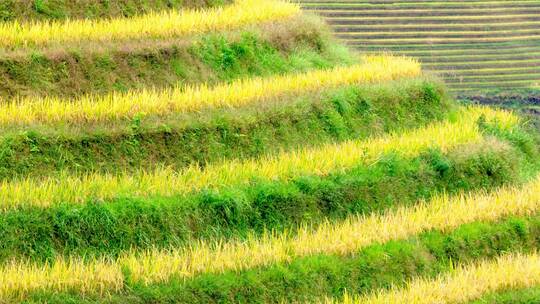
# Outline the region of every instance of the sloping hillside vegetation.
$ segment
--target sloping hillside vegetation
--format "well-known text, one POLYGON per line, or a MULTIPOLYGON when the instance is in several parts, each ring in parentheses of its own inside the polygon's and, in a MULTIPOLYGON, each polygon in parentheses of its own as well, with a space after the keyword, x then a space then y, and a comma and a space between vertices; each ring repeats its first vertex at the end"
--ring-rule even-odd
POLYGON ((481 106, 464 106, 456 102, 445 83, 428 72, 415 58, 385 54, 360 54, 340 44, 322 19, 303 12, 297 4, 272 0, 203 1, 65 0, 12 0, 0 4, 0 73, 4 79, 0 85, 0 303, 288 303, 311 302, 378 303, 461 303, 535 297, 540 279, 540 259, 535 252, 540 246, 540 193, 538 137, 528 121, 514 112, 481 106))

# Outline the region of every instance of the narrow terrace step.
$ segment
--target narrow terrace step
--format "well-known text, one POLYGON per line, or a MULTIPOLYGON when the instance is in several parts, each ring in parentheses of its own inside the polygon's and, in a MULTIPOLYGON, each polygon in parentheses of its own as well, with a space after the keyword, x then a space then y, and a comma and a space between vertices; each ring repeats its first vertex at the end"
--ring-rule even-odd
POLYGON ((504 55, 497 54, 491 55, 469 56, 466 55, 462 56, 433 56, 435 57, 427 56, 412 56, 420 59, 423 63, 436 63, 438 62, 446 64, 446 63, 463 62, 472 62, 477 63, 481 62, 506 61, 514 61, 529 60, 540 59, 540 49, 535 53, 519 53, 504 55))
POLYGON ((346 29, 345 31, 337 29, 337 36, 348 39, 395 39, 414 38, 418 39, 439 38, 461 38, 465 39, 482 38, 510 37, 523 36, 540 36, 540 29, 505 31, 483 31, 471 32, 473 31, 461 32, 457 31, 453 32, 440 32, 436 33, 430 32, 404 32, 400 31, 392 32, 372 32, 372 33, 346 29))
POLYGON ((500 68, 476 69, 470 69, 448 70, 437 70, 436 73, 444 77, 469 76, 484 76, 482 77, 493 75, 513 75, 517 73, 538 73, 538 67, 531 66, 533 67, 522 67, 500 68))
POLYGON ((448 83, 469 83, 473 82, 478 83, 498 81, 532 81, 532 82, 536 81, 540 81, 540 73, 535 74, 515 75, 496 75, 477 77, 462 77, 459 75, 455 77, 445 77, 445 81, 448 83))
POLYGON ((513 41, 507 42, 473 43, 461 44, 457 43, 439 44, 417 44, 413 43, 405 44, 393 44, 381 45, 373 44, 371 45, 359 44, 354 45, 359 51, 448 51, 452 50, 459 51, 466 51, 503 50, 508 50, 527 47, 532 48, 536 48, 540 47, 540 39, 531 39, 529 40, 513 41))
POLYGON ((387 18, 394 17, 411 17, 415 16, 430 17, 445 17, 484 16, 488 15, 493 16, 522 15, 535 14, 540 12, 540 6, 536 7, 514 8, 478 9, 461 10, 447 9, 437 10, 439 9, 405 10, 390 10, 350 9, 347 10, 339 8, 335 9, 323 9, 309 8, 305 10, 318 12, 323 15, 333 15, 363 17, 383 17, 387 18))
POLYGON ((336 35, 352 47, 369 54, 387 52, 415 57, 419 59, 426 70, 434 72, 445 79, 454 91, 500 87, 506 89, 537 87, 540 77, 540 1, 535 0, 511 1, 467 0, 459 1, 399 1, 383 0, 367 1, 341 0, 336 2, 325 0, 302 1, 303 9, 326 17, 327 22, 334 27, 336 35))
POLYGON ((440 32, 463 31, 496 31, 533 30, 538 30, 540 27, 540 22, 513 22, 509 23, 497 23, 447 24, 431 24, 427 23, 398 25, 388 24, 373 25, 355 24, 348 25, 336 24, 332 24, 336 32, 352 32, 356 31, 365 33, 376 32, 431 32, 436 33, 440 32))
POLYGON ((383 50, 379 49, 373 50, 363 50, 362 53, 367 54, 378 54, 387 52, 414 57, 442 58, 441 59, 452 57, 470 57, 474 58, 476 57, 480 58, 494 56, 503 56, 521 54, 531 55, 540 52, 539 47, 524 47, 505 48, 499 49, 495 48, 491 49, 483 48, 485 49, 438 49, 416 50, 402 50, 398 49, 394 50, 383 50))
POLYGON ((337 35, 339 38, 351 45, 383 45, 416 44, 436 45, 447 44, 475 44, 479 42, 487 43, 490 42, 510 42, 528 40, 540 40, 540 35, 529 35, 506 37, 494 37, 478 38, 473 40, 465 38, 419 38, 385 39, 359 38, 351 37, 344 35, 337 35))
POLYGON ((380 5, 366 4, 365 2, 359 3, 347 3, 342 1, 341 3, 328 2, 302 3, 302 7, 306 9, 318 9, 322 10, 339 9, 347 10, 362 9, 393 10, 405 10, 434 9, 453 9, 457 10, 480 9, 514 8, 535 7, 540 7, 540 3, 533 1, 525 1, 521 2, 517 1, 509 2, 480 2, 468 4, 458 3, 433 3, 411 4, 403 3, 380 5))
POLYGON ((497 81, 499 82, 481 83, 473 83, 451 84, 449 86, 454 89, 467 88, 532 88, 536 83, 529 81, 497 81))
POLYGON ((362 17, 333 15, 331 13, 330 16, 325 16, 330 24, 355 25, 359 24, 368 25, 400 25, 404 24, 415 25, 424 23, 437 24, 460 24, 483 23, 489 23, 493 24, 515 22, 540 22, 540 15, 536 14, 495 16, 476 16, 464 18, 459 18, 459 16, 447 17, 443 18, 429 17, 391 17, 387 18, 383 17, 362 17))
POLYGON ((540 60, 530 61, 524 60, 522 61, 493 62, 475 63, 467 62, 447 64, 441 63, 434 63, 436 64, 427 63, 423 65, 425 68, 435 70, 447 70, 476 69, 499 68, 508 68, 531 67, 540 67, 540 60))

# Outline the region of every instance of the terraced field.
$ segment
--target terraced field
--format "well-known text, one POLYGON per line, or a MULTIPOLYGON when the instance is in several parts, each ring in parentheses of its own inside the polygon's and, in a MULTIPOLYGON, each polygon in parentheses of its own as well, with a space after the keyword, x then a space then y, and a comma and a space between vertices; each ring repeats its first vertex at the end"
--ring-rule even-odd
POLYGON ((320 17, 305 15, 298 4, 273 0, 208 1, 120 0, 48 1, 12 0, 0 2, 0 135, 0 303, 477 303, 538 302, 540 298, 540 139, 528 120, 513 112, 482 106, 464 106, 454 100, 446 84, 435 78, 414 58, 384 54, 360 54, 341 44, 320 17))
POLYGON ((348 1, 302 0, 302 6, 309 11, 314 11, 326 18, 341 39, 363 53, 371 54, 385 51, 419 58, 425 68, 442 76, 451 89, 462 95, 478 94, 483 91, 508 91, 534 89, 539 87, 540 81, 540 1, 533 0, 517 1, 380 1, 348 1))

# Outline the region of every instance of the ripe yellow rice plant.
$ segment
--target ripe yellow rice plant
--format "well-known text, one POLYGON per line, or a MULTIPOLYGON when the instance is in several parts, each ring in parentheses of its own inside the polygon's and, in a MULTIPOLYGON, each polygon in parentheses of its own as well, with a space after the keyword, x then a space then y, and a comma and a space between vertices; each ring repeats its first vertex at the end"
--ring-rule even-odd
POLYGON ((421 304, 444 303, 467 303, 488 293, 504 290, 530 288, 540 284, 540 255, 536 253, 525 255, 519 254, 510 254, 500 257, 493 261, 484 261, 475 265, 466 266, 462 265, 457 267, 449 274, 433 280, 417 279, 408 284, 407 288, 399 289, 394 288, 389 291, 383 291, 369 296, 357 297, 345 295, 344 299, 337 301, 328 299, 325 303, 362 304, 389 304, 408 303, 421 304))
POLYGON ((175 171, 168 168, 160 168, 150 172, 142 171, 132 174, 102 174, 94 173, 78 176, 63 174, 59 176, 36 179, 5 180, 0 183, 0 208, 6 209, 21 206, 38 206, 45 207, 58 202, 80 203, 92 199, 102 200, 122 196, 142 197, 156 195, 175 195, 209 188, 214 189, 226 186, 240 186, 255 180, 285 180, 304 175, 324 175, 341 170, 345 170, 355 166, 375 163, 383 156, 391 152, 407 157, 413 157, 430 148, 436 148, 446 151, 458 145, 481 141, 483 137, 476 123, 477 119, 483 115, 489 120, 496 120, 503 128, 511 128, 518 123, 518 117, 509 112, 492 110, 484 107, 473 107, 461 112, 457 122, 438 122, 423 128, 365 140, 356 140, 281 153, 256 159, 242 160, 231 160, 209 165, 202 169, 198 165, 193 165, 181 171, 175 171))
POLYGON ((74 290, 84 293, 105 294, 119 290, 124 287, 124 278, 120 269, 110 262, 104 261, 95 261, 91 263, 85 263, 80 260, 74 259, 64 260, 60 259, 51 264, 47 264, 38 266, 27 263, 19 263, 11 262, 2 267, 0 279, 0 302, 5 303, 11 303, 13 299, 19 299, 28 293, 37 290, 50 290, 62 292, 74 290))
POLYGON ((88 121, 98 121, 130 118, 140 113, 155 115, 186 112, 215 107, 236 107, 265 100, 287 94, 299 94, 310 91, 350 84, 363 84, 417 76, 421 73, 420 64, 415 60, 403 57, 378 56, 364 57, 364 63, 350 67, 339 67, 334 69, 313 71, 300 74, 295 74, 266 78, 258 78, 236 81, 230 84, 222 84, 211 88, 205 85, 194 87, 179 87, 162 91, 150 90, 135 91, 126 93, 113 93, 104 97, 90 96, 85 96, 75 100, 62 100, 54 97, 38 98, 27 98, 7 103, 0 104, 0 124, 27 124, 39 122, 44 123, 50 122, 77 123, 88 121))
POLYGON ((233 29, 249 24, 282 19, 294 16, 300 13, 299 5, 293 3, 273 0, 237 0, 232 5, 216 8, 193 10, 171 11, 149 14, 131 18, 119 18, 108 20, 75 20, 44 22, 26 23, 12 22, 0 23, 0 47, 7 48, 14 48, 28 46, 42 46, 73 42, 104 41, 112 41, 147 38, 168 38, 214 31, 233 29))
POLYGON ((55 265, 42 267, 24 263, 0 267, 0 300, 39 289, 60 290, 67 288, 64 283, 67 278, 92 278, 91 283, 76 279, 68 287, 82 293, 104 293, 118 289, 121 282, 118 272, 122 269, 129 271, 131 279, 138 283, 147 284, 165 282, 173 277, 188 278, 200 273, 211 272, 218 273, 229 270, 241 270, 281 262, 287 262, 298 257, 314 254, 329 254, 348 255, 374 243, 382 243, 390 240, 407 238, 432 229, 447 231, 474 221, 490 221, 509 216, 537 214, 540 210, 540 177, 522 187, 502 188, 490 193, 481 192, 465 194, 455 197, 443 195, 412 207, 403 207, 380 214, 353 217, 338 223, 327 222, 315 228, 311 227, 302 228, 295 234, 270 234, 257 238, 252 236, 243 241, 234 241, 214 243, 197 242, 187 248, 127 253, 114 262, 92 261, 83 262, 73 259, 66 264, 63 259, 58 262, 61 266, 55 265))
POLYGON ((351 254, 371 244, 407 238, 428 230, 435 229, 446 231, 470 222, 484 220, 494 220, 510 215, 525 215, 534 214, 540 211, 540 177, 526 187, 519 189, 512 188, 499 190, 491 194, 482 193, 455 197, 441 196, 428 203, 423 203, 411 208, 403 207, 385 214, 365 217, 354 217, 337 224, 327 222, 314 230, 308 228, 301 230, 293 237, 288 237, 287 234, 268 236, 258 239, 252 238, 242 243, 207 244, 201 243, 189 249, 166 251, 155 250, 140 254, 129 254, 120 259, 120 263, 129 269, 133 279, 147 284, 166 281, 173 276, 181 276, 188 277, 198 273, 209 272, 221 272, 225 270, 241 270, 277 262, 288 262, 296 257, 317 254, 331 254, 346 255, 351 254))

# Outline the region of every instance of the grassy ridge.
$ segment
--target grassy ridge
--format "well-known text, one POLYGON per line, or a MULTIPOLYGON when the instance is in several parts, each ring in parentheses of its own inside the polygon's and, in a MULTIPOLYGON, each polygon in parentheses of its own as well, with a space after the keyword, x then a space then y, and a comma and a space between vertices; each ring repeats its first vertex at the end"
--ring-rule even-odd
POLYGON ((352 57, 346 49, 334 43, 320 20, 313 18, 297 17, 279 22, 272 22, 254 26, 247 26, 234 31, 200 35, 168 41, 151 43, 145 40, 115 45, 89 43, 79 46, 16 52, 3 52, 0 56, 0 74, 3 80, 0 84, 0 99, 11 100, 16 97, 27 96, 56 96, 66 98, 73 98, 85 94, 105 94, 112 91, 123 92, 133 89, 172 87, 176 85, 191 85, 203 83, 214 84, 252 76, 265 76, 289 72, 300 72, 316 68, 329 68, 339 64, 347 64, 352 62, 352 57))
POLYGON ((63 255, 93 257, 105 256, 116 257, 127 251, 134 249, 181 247, 188 246, 196 240, 244 238, 252 233, 261 234, 266 230, 283 231, 294 231, 297 226, 303 224, 317 224, 326 219, 335 220, 342 219, 351 214, 369 214, 398 206, 413 205, 417 200, 427 198, 438 192, 457 193, 461 191, 493 187, 519 181, 519 168, 529 164, 521 153, 496 141, 491 140, 474 145, 460 146, 445 154, 437 150, 426 151, 421 157, 409 159, 388 155, 373 166, 362 166, 343 172, 324 177, 310 176, 299 177, 289 182, 261 182, 238 188, 229 188, 219 191, 205 191, 187 196, 153 197, 147 199, 125 198, 102 202, 78 205, 64 204, 45 209, 29 208, 0 213, 0 262, 16 258, 27 258, 38 262, 51 261, 63 255))
POLYGON ((60 172, 86 173, 91 172, 133 172, 141 169, 150 170, 165 166, 179 170, 197 162, 202 165, 232 158, 242 159, 275 153, 304 145, 314 146, 330 142, 380 135, 386 132, 419 127, 444 118, 453 108, 441 83, 425 78, 402 80, 371 85, 353 85, 297 96, 283 96, 241 109, 219 109, 158 118, 142 116, 135 119, 101 124, 83 123, 73 126, 36 125, 3 129, 0 139, 0 178, 4 180, 29 176, 45 176, 60 172))
POLYGON ((522 189, 503 190, 489 195, 465 196, 454 198, 443 197, 435 199, 427 204, 421 204, 411 208, 403 207, 384 214, 350 219, 344 222, 321 225, 313 230, 309 228, 299 231, 296 236, 277 235, 235 243, 211 244, 200 243, 192 248, 186 249, 161 251, 157 250, 121 257, 119 263, 127 267, 131 280, 142 283, 163 282, 174 277, 190 277, 198 273, 213 272, 221 272, 227 269, 241 270, 277 262, 284 262, 296 257, 321 253, 347 255, 373 243, 384 242, 391 240, 405 238, 433 229, 441 229, 448 230, 470 222, 488 220, 495 220, 511 215, 528 215, 538 212, 538 193, 539 181, 535 180, 522 189))
MULTIPOLYGON (((355 216, 344 222, 322 225, 314 229, 308 228, 301 230, 294 236, 283 235, 271 235, 258 239, 249 239, 243 242, 237 242, 213 244, 198 243, 189 248, 176 250, 156 251, 128 254, 113 263, 99 260, 91 262, 74 259, 67 261, 60 260, 44 266, 22 263, 4 265, 1 277, 14 283, 7 285, 2 284, 1 295, 4 299, 13 296, 22 295, 45 288, 49 291, 61 292, 69 290, 89 294, 118 290, 125 283, 121 269, 128 275, 127 283, 135 285, 139 284, 146 285, 168 281, 175 278, 181 279, 204 273, 221 273, 227 270, 240 270, 289 261, 292 259, 321 254, 347 256, 366 248, 375 243, 382 243, 398 239, 406 239, 415 235, 433 230, 450 231, 462 225, 477 221, 495 221, 510 215, 520 216, 535 215, 539 210, 538 200, 540 181, 537 179, 524 187, 513 189, 504 189, 491 194, 480 194, 449 198, 445 196, 435 199, 429 203, 416 206, 412 208, 402 208, 380 215, 375 215, 364 218, 355 216), (86 275, 96 280, 79 280, 86 275), (17 281, 11 281, 13 276, 17 277, 17 281)), ((519 226, 518 234, 525 240, 527 225, 513 225, 513 227, 519 226)), ((510 246, 520 238, 511 237, 510 246)))
POLYGON ((0 21, 4 22, 17 20, 22 21, 38 21, 54 19, 92 19, 118 17, 131 17, 151 12, 171 9, 212 7, 232 2, 228 0, 114 0, 110 1, 88 0, 80 0, 73 4, 73 1, 65 0, 5 0, 0 3, 0 21))
POLYGON ((169 11, 138 16, 130 18, 118 18, 107 20, 68 20, 60 22, 56 21, 27 24, 16 23, 0 23, 1 48, 14 49, 20 47, 29 47, 55 45, 65 43, 86 43, 90 41, 124 41, 132 39, 169 38, 215 31, 230 30, 251 24, 284 19, 300 14, 300 8, 295 4, 270 0, 238 0, 232 4, 221 8, 211 8, 204 10, 193 10, 169 11))
POLYGON ((511 286, 524 288, 534 286, 540 282, 540 255, 533 253, 529 255, 511 254, 503 256, 494 261, 485 261, 476 265, 458 267, 451 275, 430 281, 426 280, 415 280, 404 290, 393 290, 389 292, 357 299, 346 297, 342 303, 363 303, 367 304, 384 303, 408 303, 412 302, 422 304, 442 302, 465 303, 469 300, 478 298, 484 294, 511 286))
POLYGON ((382 81, 419 76, 421 72, 419 63, 407 58, 395 58, 384 56, 365 57, 362 64, 320 71, 311 71, 304 74, 287 75, 265 78, 244 79, 225 84, 214 86, 210 88, 206 85, 194 87, 179 87, 168 90, 146 90, 110 95, 102 97, 89 96, 78 98, 74 100, 65 100, 54 98, 33 99, 29 98, 19 100, 6 104, 0 105, 0 123, 5 125, 16 124, 26 125, 41 122, 45 123, 57 122, 78 124, 84 122, 114 121, 124 119, 130 119, 142 113, 146 115, 160 115, 193 112, 210 108, 233 107, 238 107, 247 105, 288 94, 299 94, 342 85, 376 83, 382 81))
POLYGON ((429 278, 448 273, 455 263, 467 263, 483 258, 492 258, 510 251, 530 252, 539 245, 540 218, 536 215, 531 217, 512 218, 494 222, 478 222, 466 224, 448 232, 430 231, 405 240, 393 241, 382 244, 371 245, 353 254, 344 256, 319 254, 295 259, 288 263, 279 263, 243 271, 227 271, 221 274, 203 274, 188 280, 172 280, 165 283, 145 286, 141 284, 129 284, 129 290, 103 298, 86 297, 84 299, 72 294, 55 294, 46 292, 38 292, 29 296, 30 301, 46 301, 50 303, 62 303, 70 300, 79 303, 93 303, 99 301, 103 303, 158 303, 170 301, 177 303, 212 303, 271 302, 277 299, 289 301, 313 301, 331 297, 341 298, 344 289, 353 294, 366 294, 378 289, 384 289, 390 286, 403 286, 406 281, 418 276, 429 278), (312 288, 315 281, 318 288, 312 288))
POLYGON ((486 303, 495 304, 532 304, 540 302, 540 288, 536 285, 529 288, 522 289, 504 290, 487 294, 476 300, 467 303, 474 304, 488 304, 486 303))
POLYGON ((254 180, 287 180, 294 177, 314 173, 323 175, 362 164, 376 163, 381 156, 391 152, 404 157, 414 157, 427 149, 436 147, 444 151, 461 144, 480 142, 483 138, 478 121, 479 119, 488 124, 494 123, 497 129, 511 130, 519 126, 519 118, 508 112, 491 110, 487 108, 475 107, 462 111, 455 122, 446 121, 432 124, 424 128, 363 140, 355 140, 313 148, 305 148, 290 152, 285 152, 256 159, 230 161, 208 165, 204 168, 194 165, 178 172, 167 168, 161 168, 151 171, 141 171, 131 174, 88 174, 77 176, 67 174, 39 179, 25 178, 12 181, 1 181, 0 186, 0 200, 4 209, 26 206, 48 206, 60 202, 81 203, 93 198, 99 200, 125 196, 145 197, 155 195, 172 195, 205 189, 214 189, 226 186, 240 186, 254 180))
MULTIPOLYGON (((540 284, 540 258, 535 252, 540 246, 540 176, 532 178, 540 169, 538 136, 529 133, 529 122, 510 111, 477 106, 455 107, 438 80, 423 75, 417 60, 390 56, 356 56, 337 44, 316 17, 302 17, 299 4, 274 0, 240 0, 210 3, 205 0, 186 0, 185 6, 172 0, 165 10, 158 0, 125 0, 119 8, 113 0, 100 16, 80 18, 96 0, 84 0, 78 10, 61 0, 32 0, 34 7, 60 4, 72 18, 42 12, 28 23, 13 15, 0 25, 0 74, 8 75, 0 85, 0 302, 55 303, 203 303, 339 301, 376 303, 448 300, 465 302, 504 288, 505 271, 517 269, 509 278, 516 288, 526 288, 540 284), (142 6, 130 13, 120 13, 135 1, 142 6), (144 8, 145 1, 157 1, 153 9, 144 8), (454 270, 455 262, 464 265, 478 265, 454 270)), ((502 4, 489 11, 497 16, 480 17, 462 1, 437 12, 408 6, 387 10, 341 6, 329 14, 350 41, 364 37, 367 50, 401 41, 413 44, 432 42, 444 53, 451 46, 467 45, 445 61, 425 60, 427 68, 443 68, 447 74, 458 68, 530 68, 539 62, 535 52, 523 58, 509 54, 526 37, 538 39, 536 5, 525 5, 510 11, 502 4), (390 37, 377 22, 399 22, 406 34, 390 37), (438 38, 407 23, 436 20, 438 38), (376 24, 368 34, 359 35, 349 23, 364 18, 365 25, 376 24), (532 21, 513 35, 503 35, 518 17, 532 21), (478 23, 504 21, 503 29, 492 35, 478 23), (474 64, 465 64, 469 57, 458 52, 482 45, 474 64), (507 52, 480 56, 486 48, 491 49, 499 40, 507 52), (409 18, 407 12, 424 13, 432 17, 409 18), (442 21, 460 24, 445 31, 442 21), (468 16, 457 18, 454 13, 457 8, 468 16), (462 40, 476 36, 481 43, 462 40), (473 23, 477 28, 459 29, 473 23)), ((474 87, 526 85, 536 75, 523 72, 483 79, 474 74, 462 78, 474 87)), ((530 41, 525 49, 534 49, 538 41, 530 41)), ((454 79, 453 88, 465 86, 454 79)), ((0 4, 0 18, 7 7, 0 4)), ((487 7, 489 2, 472 1, 487 7)))

